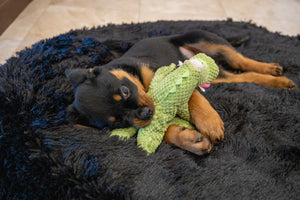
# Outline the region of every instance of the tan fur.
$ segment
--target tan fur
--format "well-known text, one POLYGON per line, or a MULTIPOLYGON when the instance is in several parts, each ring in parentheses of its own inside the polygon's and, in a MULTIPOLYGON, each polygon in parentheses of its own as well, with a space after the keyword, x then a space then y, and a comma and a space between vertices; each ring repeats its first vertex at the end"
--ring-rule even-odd
POLYGON ((121 101, 122 99, 121 95, 117 94, 115 94, 114 96, 113 94, 113 99, 116 101, 121 101))
POLYGON ((149 87, 151 82, 154 75, 154 73, 150 68, 146 66, 142 66, 141 69, 141 75, 143 79, 143 84, 147 92, 149 89, 149 87))

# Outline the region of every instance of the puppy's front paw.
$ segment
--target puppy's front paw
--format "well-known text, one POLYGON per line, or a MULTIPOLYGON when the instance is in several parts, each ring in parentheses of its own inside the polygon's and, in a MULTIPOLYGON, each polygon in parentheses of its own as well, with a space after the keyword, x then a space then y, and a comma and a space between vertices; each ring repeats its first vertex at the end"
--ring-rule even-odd
POLYGON ((203 135, 199 132, 194 130, 184 129, 180 134, 179 146, 182 148, 187 150, 198 155, 202 155, 210 152, 212 148, 212 145, 210 141, 207 137, 203 135))
POLYGON ((205 98, 205 97, 201 95, 197 90, 196 92, 194 92, 190 99, 189 104, 189 108, 192 120, 196 127, 199 132, 210 139, 212 143, 216 143, 221 140, 224 139, 224 124, 220 116, 205 98))
POLYGON ((183 127, 176 125, 171 125, 167 130, 165 136, 164 135, 164 140, 168 143, 181 148, 198 155, 202 155, 210 152, 212 148, 212 145, 210 141, 206 136, 195 130, 193 130, 183 127))
POLYGON ((197 122, 196 125, 197 129, 203 134, 207 136, 211 141, 214 145, 215 144, 224 139, 224 124, 222 120, 218 114, 217 113, 213 115, 211 115, 205 119, 202 118, 202 120, 197 122))

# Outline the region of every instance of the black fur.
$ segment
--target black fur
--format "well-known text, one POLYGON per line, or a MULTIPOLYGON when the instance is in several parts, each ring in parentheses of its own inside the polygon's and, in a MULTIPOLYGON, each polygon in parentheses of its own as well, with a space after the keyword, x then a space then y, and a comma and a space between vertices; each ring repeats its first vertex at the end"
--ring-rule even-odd
POLYGON ((149 156, 136 146, 136 138, 123 142, 114 137, 109 137, 109 130, 87 130, 77 129, 69 124, 66 109, 73 100, 73 88, 65 76, 65 70, 78 68, 87 69, 96 65, 102 65, 118 57, 137 41, 143 38, 180 33, 200 29, 208 30, 226 38, 236 35, 251 35, 251 39, 239 46, 238 51, 251 58, 267 62, 276 62, 285 67, 284 74, 300 86, 300 42, 299 37, 289 37, 270 32, 253 24, 228 21, 216 22, 194 21, 190 22, 162 22, 101 27, 89 30, 84 29, 70 32, 51 39, 39 42, 32 47, 18 53, 18 57, 10 58, 0 69, 0 199, 273 199, 299 199, 300 129, 300 120, 299 116, 300 94, 299 88, 293 91, 268 88, 254 84, 239 83, 214 85, 204 94, 224 120, 226 131, 224 141, 207 156, 199 157, 164 143, 160 146, 156 153, 149 156))

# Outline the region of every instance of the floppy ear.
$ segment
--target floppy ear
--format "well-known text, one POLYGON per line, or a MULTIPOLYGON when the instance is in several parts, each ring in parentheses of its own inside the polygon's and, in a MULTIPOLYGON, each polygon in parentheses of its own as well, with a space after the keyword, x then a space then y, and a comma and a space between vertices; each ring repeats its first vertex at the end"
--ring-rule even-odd
POLYGON ((66 70, 65 73, 66 76, 73 86, 73 87, 77 87, 80 84, 85 81, 87 77, 88 71, 87 69, 74 69, 70 70, 66 70))
POLYGON ((95 68, 90 68, 88 71, 88 73, 87 78, 91 80, 95 79, 101 72, 102 71, 100 67, 93 67, 95 68))
POLYGON ((79 84, 83 83, 86 79, 90 79, 92 82, 101 72, 101 68, 99 67, 94 67, 96 68, 84 69, 80 69, 66 70, 66 72, 65 73, 69 81, 72 83, 73 87, 77 87, 79 84))

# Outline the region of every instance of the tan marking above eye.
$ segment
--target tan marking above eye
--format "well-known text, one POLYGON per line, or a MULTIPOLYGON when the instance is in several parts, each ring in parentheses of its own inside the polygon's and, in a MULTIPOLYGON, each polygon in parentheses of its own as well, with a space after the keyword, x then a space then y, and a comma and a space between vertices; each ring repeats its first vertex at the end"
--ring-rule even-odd
POLYGON ((139 90, 145 90, 144 86, 141 83, 137 77, 130 74, 129 74, 123 70, 117 69, 118 70, 114 70, 110 72, 115 75, 117 78, 121 80, 122 79, 126 77, 128 79, 137 86, 139 90))
POLYGON ((120 80, 125 77, 127 78, 133 83, 137 86, 138 90, 139 97, 138 104, 138 105, 143 106, 155 107, 154 106, 154 104, 152 100, 148 94, 146 93, 145 88, 139 80, 138 78, 132 75, 131 75, 124 71, 120 69, 116 70, 111 71, 112 74, 116 76, 120 80))
POLYGON ((114 96, 113 94, 113 99, 117 101, 121 101, 122 99, 121 95, 117 94, 115 94, 114 96))
POLYGON ((116 119, 116 117, 112 116, 108 118, 109 121, 114 122, 116 119))

